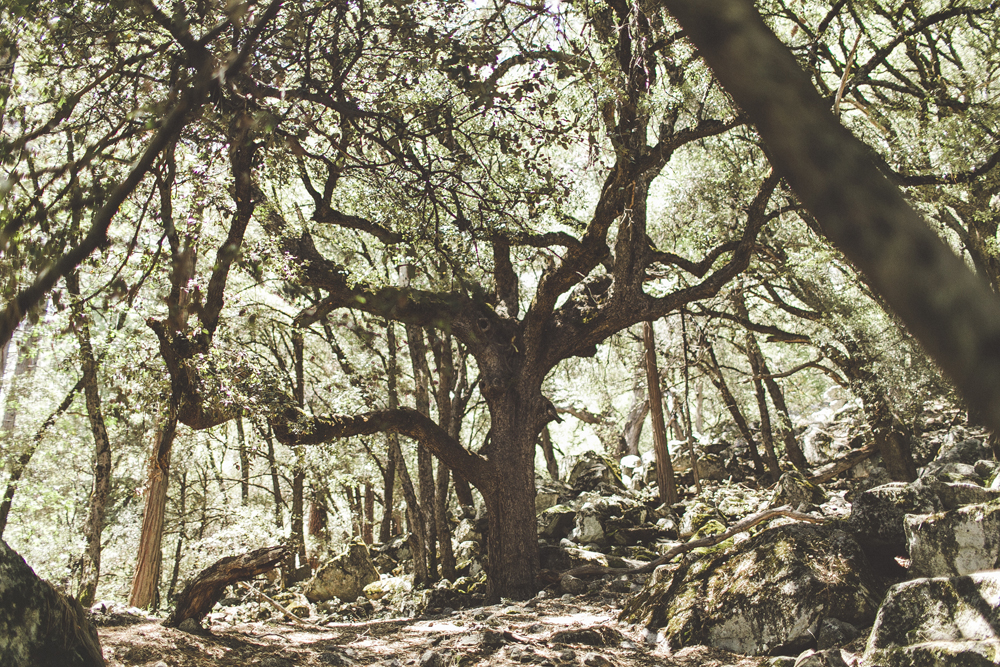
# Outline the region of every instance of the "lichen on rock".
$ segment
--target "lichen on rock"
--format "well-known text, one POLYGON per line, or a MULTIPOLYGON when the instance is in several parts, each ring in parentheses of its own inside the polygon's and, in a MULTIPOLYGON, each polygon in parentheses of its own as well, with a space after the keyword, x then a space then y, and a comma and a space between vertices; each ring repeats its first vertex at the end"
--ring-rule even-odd
POLYGON ((752 538, 720 552, 712 552, 697 561, 684 563, 671 574, 661 572, 623 609, 623 619, 665 629, 663 635, 672 650, 698 643, 739 653, 760 655, 813 645, 821 621, 831 617, 862 627, 873 621, 884 585, 873 573, 859 545, 846 533, 828 525, 786 524, 761 532, 752 538))

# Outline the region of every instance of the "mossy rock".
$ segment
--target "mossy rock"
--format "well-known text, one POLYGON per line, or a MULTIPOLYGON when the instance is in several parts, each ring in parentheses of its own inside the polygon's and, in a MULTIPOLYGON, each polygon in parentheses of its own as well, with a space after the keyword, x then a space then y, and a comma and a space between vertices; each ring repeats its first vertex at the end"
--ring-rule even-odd
POLYGON ((954 666, 969 667, 1000 664, 1000 644, 995 629, 1000 626, 1000 571, 988 571, 965 576, 917 579, 896 585, 887 594, 870 635, 863 661, 865 666, 895 667, 954 666))
POLYGON ((711 552, 692 562, 684 562, 670 576, 656 577, 624 607, 622 619, 662 628, 671 650, 700 643, 742 654, 762 655, 782 650, 799 650, 813 643, 821 620, 832 617, 862 627, 872 624, 884 586, 874 575, 860 546, 846 532, 825 525, 787 524, 766 530, 736 545, 711 552))

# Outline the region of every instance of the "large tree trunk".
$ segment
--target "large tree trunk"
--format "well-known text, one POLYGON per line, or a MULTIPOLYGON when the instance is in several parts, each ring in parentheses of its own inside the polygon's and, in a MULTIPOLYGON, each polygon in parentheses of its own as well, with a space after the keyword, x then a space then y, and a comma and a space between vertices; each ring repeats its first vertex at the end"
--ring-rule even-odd
POLYGON ((171 396, 158 426, 149 467, 145 504, 138 551, 138 557, 129 602, 131 606, 147 609, 155 609, 158 605, 158 589, 161 571, 163 530, 168 486, 170 457, 177 426, 177 405, 176 398, 171 391, 171 396))
POLYGON ((545 400, 537 390, 530 395, 525 390, 515 394, 516 390, 491 403, 491 441, 482 448, 488 452, 494 472, 492 485, 481 489, 488 515, 487 564, 488 599, 495 602, 501 598, 528 599, 538 593, 539 556, 537 546, 537 528, 535 508, 534 460, 535 442, 545 422, 545 400))
POLYGON ((654 335, 652 323, 647 321, 643 325, 643 336, 645 351, 645 367, 652 420, 653 436, 657 467, 657 477, 660 501, 670 507, 677 502, 677 495, 672 464, 667 441, 659 373, 657 365, 654 335))
POLYGON ((100 573, 101 541, 107 504, 111 489, 111 448, 102 409, 98 378, 98 364, 93 351, 89 325, 82 305, 78 303, 80 292, 78 273, 74 271, 66 275, 67 290, 75 298, 72 307, 74 327, 80 347, 82 373, 88 416, 94 441, 94 468, 93 481, 84 533, 87 545, 82 559, 80 588, 77 598, 85 607, 89 607, 95 599, 100 573))

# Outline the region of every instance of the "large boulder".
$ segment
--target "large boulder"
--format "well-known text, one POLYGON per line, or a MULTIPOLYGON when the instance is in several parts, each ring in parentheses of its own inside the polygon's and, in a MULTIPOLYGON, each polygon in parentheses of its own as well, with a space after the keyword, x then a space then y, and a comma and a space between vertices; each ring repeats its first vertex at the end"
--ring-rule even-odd
POLYGON ((909 574, 913 577, 952 577, 1000 567, 1000 500, 986 504, 971 505, 941 513, 925 515, 907 515, 904 526, 911 560, 909 574))
POLYGON ((661 627, 671 650, 692 645, 703 644, 738 653, 755 655, 796 652, 814 644, 822 622, 831 618, 863 628, 873 621, 884 585, 875 577, 860 546, 846 532, 829 526, 797 523, 770 528, 734 546, 716 548, 695 562, 685 562, 671 574, 660 568, 647 586, 629 602, 622 614, 625 619, 652 627, 661 627))
POLYGON ((993 571, 952 578, 925 578, 902 583, 891 588, 878 613, 862 662, 865 667, 978 667, 1000 663, 1000 641, 997 637, 997 629, 1000 625, 1000 572, 993 571))
POLYGON ((577 492, 598 490, 603 487, 624 488, 624 486, 617 463, 610 458, 592 451, 587 451, 577 457, 571 458, 565 463, 569 469, 569 473, 565 477, 569 486, 577 492))
POLYGON ((891 572, 896 567, 895 558, 907 556, 907 546, 903 520, 907 514, 928 514, 944 509, 936 493, 919 482, 912 483, 894 482, 866 490, 853 500, 851 513, 847 525, 866 552, 873 565, 886 572, 891 572))
POLYGON ((21 557, 0 538, 0 666, 9 667, 103 667, 105 663, 97 632, 84 609, 76 600, 63 596, 49 583, 40 579, 21 557))
POLYGON ((354 540, 348 546, 347 550, 319 568, 315 575, 304 587, 303 592, 308 599, 314 602, 330 600, 336 597, 342 601, 353 601, 363 594, 365 586, 379 580, 379 575, 374 566, 366 545, 359 540, 354 540))

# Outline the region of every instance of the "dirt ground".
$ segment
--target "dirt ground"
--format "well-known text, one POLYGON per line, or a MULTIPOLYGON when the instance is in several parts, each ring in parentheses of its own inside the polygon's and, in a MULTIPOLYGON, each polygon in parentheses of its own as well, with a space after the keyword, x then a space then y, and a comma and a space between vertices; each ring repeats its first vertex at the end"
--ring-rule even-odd
POLYGON ((669 655, 662 643, 648 642, 645 629, 619 623, 616 619, 622 599, 597 594, 583 596, 546 598, 475 608, 418 617, 308 626, 272 621, 213 627, 209 633, 191 634, 150 622, 98 628, 105 657, 110 667, 307 667, 320 666, 347 667, 481 667, 518 664, 546 667, 756 667, 768 664, 766 658, 749 658, 706 647, 688 647, 669 655))

